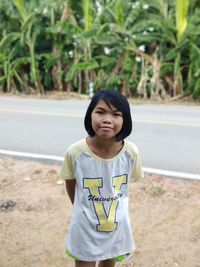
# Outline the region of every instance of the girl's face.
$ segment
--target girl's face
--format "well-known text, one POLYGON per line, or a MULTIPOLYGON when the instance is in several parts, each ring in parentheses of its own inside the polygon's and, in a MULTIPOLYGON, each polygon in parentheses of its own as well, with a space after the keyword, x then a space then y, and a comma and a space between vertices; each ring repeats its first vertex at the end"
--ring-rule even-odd
POLYGON ((117 110, 115 106, 110 105, 108 106, 105 101, 101 100, 97 103, 97 104, 93 111, 91 115, 92 121, 92 127, 96 135, 103 138, 110 139, 114 138, 115 139, 117 134, 121 131, 123 123, 123 116, 122 112, 117 110))

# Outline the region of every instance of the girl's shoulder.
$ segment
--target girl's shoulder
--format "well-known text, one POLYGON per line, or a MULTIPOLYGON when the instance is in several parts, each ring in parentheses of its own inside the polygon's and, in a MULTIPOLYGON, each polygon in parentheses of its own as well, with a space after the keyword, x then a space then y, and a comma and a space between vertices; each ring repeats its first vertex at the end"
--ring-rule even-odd
POLYGON ((138 147, 132 142, 128 140, 125 141, 126 150, 134 159, 135 157, 136 156, 140 153, 139 152, 138 147))
POLYGON ((67 147, 66 154, 72 154, 76 153, 75 154, 79 152, 84 150, 85 148, 85 139, 82 139, 72 144, 67 147))

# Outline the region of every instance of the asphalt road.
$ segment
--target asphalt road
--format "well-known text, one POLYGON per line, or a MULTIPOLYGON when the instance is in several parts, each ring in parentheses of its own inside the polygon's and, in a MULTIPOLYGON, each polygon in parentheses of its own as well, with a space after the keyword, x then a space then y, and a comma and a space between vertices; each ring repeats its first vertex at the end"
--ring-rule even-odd
MULTIPOLYGON (((86 136, 86 132, 84 128, 83 121, 84 116, 89 100, 61 100, 63 101, 50 100, 0 97, 0 150, 10 150, 14 151, 63 156, 68 145, 86 136)), ((138 146, 142 157, 143 166, 150 168, 160 169, 172 171, 200 174, 200 107, 165 105, 131 105, 133 123, 133 133, 127 138, 138 146)))

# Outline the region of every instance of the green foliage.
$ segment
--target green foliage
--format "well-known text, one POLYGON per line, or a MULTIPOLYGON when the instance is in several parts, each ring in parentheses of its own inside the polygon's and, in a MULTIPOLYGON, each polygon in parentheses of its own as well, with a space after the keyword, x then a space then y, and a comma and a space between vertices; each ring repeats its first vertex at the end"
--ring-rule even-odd
POLYGON ((181 38, 182 34, 183 35, 186 28, 187 27, 188 15, 189 0, 176 0, 176 18, 177 34, 178 38, 181 38))
POLYGON ((167 0, 146 0, 136 1, 124 0, 96 1, 88 0, 76 1, 68 0, 64 1, 60 0, 33 0, 28 1, 20 0, 7 1, 0 0, 0 15, 1 19, 0 30, 0 83, 4 91, 10 91, 14 88, 19 91, 42 93, 46 90, 72 90, 86 93, 90 79, 94 82, 95 90, 102 88, 114 88, 128 95, 145 94, 140 92, 142 82, 146 81, 145 88, 150 98, 158 85, 163 83, 165 92, 171 96, 190 94, 196 99, 200 99, 200 4, 198 0, 171 1, 167 0), (157 71, 160 78, 155 79, 157 71), (155 66, 160 66, 156 70, 155 66))
POLYGON ((90 0, 83 0, 83 6, 84 22, 84 26, 85 30, 88 30, 92 28, 93 24, 92 9, 92 5, 90 0))
POLYGON ((88 61, 84 63, 79 63, 74 65, 74 69, 80 71, 86 70, 90 70, 93 69, 98 68, 98 66, 97 62, 93 61, 95 60, 91 60, 89 61, 88 61))
POLYGON ((161 196, 166 193, 166 190, 161 187, 154 187, 153 194, 154 197, 158 197, 161 196))
POLYGON ((13 33, 10 33, 6 35, 1 39, 0 44, 0 50, 4 50, 13 42, 20 38, 21 34, 16 32, 11 32, 13 33))
POLYGON ((25 21, 28 15, 28 13, 25 6, 24 0, 13 0, 14 3, 23 19, 25 21))

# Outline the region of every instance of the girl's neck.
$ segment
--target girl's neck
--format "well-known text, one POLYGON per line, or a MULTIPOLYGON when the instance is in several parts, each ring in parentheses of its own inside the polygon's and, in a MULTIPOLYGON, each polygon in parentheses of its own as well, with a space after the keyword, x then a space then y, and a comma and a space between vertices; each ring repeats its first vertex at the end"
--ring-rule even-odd
POLYGON ((105 139, 99 138, 96 136, 92 137, 87 137, 86 140, 87 143, 92 152, 96 154, 98 156, 102 158, 107 159, 112 158, 118 154, 121 150, 123 148, 124 142, 122 141, 117 142, 116 140, 110 139, 105 139))

